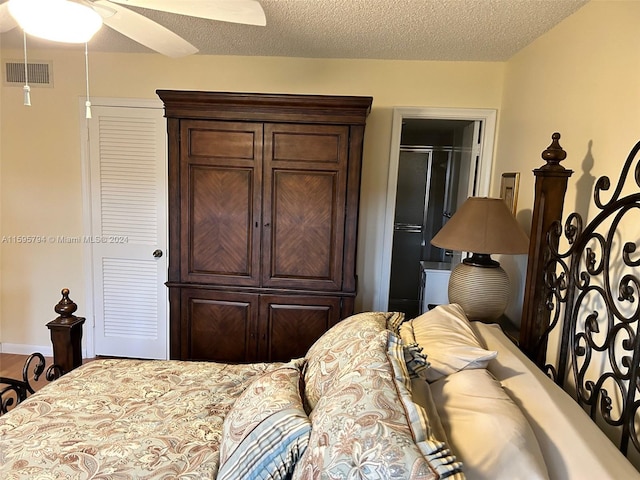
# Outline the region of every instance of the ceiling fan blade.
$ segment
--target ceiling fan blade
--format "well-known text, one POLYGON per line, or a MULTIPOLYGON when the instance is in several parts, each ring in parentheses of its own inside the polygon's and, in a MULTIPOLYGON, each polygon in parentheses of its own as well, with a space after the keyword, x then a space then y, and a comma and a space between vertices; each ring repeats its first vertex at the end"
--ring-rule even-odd
POLYGON ((124 7, 105 0, 97 0, 94 4, 108 8, 114 11, 113 15, 103 18, 104 23, 108 26, 141 44, 151 49, 170 57, 180 57, 192 54, 197 53, 198 49, 178 35, 161 25, 151 20, 146 17, 124 7))
POLYGON ((0 5, 0 33, 8 31, 18 26, 17 22, 14 18, 9 12, 8 7, 8 2, 7 2, 0 5))
POLYGON ((264 12, 258 0, 143 0, 111 0, 114 2, 126 5, 203 18, 221 21, 245 24, 262 26, 266 25, 266 20, 264 12))

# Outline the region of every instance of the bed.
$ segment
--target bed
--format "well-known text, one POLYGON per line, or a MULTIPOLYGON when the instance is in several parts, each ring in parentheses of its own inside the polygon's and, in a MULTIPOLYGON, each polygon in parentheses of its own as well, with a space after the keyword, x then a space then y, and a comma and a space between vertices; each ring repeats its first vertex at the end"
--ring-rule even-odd
MULTIPOLYGON (((581 272, 602 273, 615 263, 610 252, 603 261, 593 245, 621 244, 616 234, 583 242, 583 232, 592 235, 592 226, 582 227, 578 216, 569 216, 570 254, 561 253, 559 222, 568 173, 560 164, 564 154, 554 133, 552 145, 542 154, 547 164, 536 171, 536 194, 526 292, 519 346, 496 325, 469 321, 459 305, 441 305, 411 320, 395 312, 363 312, 340 321, 313 344, 304 357, 281 363, 228 364, 197 362, 100 359, 78 367, 52 368, 63 375, 32 395, 26 366, 24 378, 9 385, 10 400, 1 400, 8 412, 0 416, 0 478, 225 479, 558 479, 640 479, 640 475, 629 458, 637 448, 635 429, 638 352, 637 310, 624 310, 621 327, 615 327, 616 312, 596 315, 597 308, 631 302, 640 285, 631 272, 640 263, 632 258, 635 249, 622 243, 622 268, 616 270, 615 290, 621 300, 590 301, 585 317, 578 307, 582 292, 597 284, 581 272), (590 363, 604 345, 613 345, 612 362, 590 363), (566 262, 568 257, 579 259, 585 254, 587 261, 566 262)), ((614 205, 625 211, 636 209, 640 194, 624 200, 616 188, 612 200, 604 204, 596 193, 596 203, 614 211, 614 205)), ((622 174, 624 178, 638 150, 636 145, 622 174)), ((609 188, 603 179, 596 185, 596 192, 609 188)), ((37 375, 45 370, 35 356, 37 375)))

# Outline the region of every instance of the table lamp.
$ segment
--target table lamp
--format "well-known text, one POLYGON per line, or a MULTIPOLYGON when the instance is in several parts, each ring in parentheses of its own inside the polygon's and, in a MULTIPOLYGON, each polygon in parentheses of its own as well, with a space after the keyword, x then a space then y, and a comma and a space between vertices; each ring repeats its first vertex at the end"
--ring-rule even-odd
POLYGON ((502 315, 507 305, 509 294, 509 278, 498 262, 490 258, 492 254, 528 254, 529 239, 503 200, 498 198, 469 197, 433 238, 430 244, 446 249, 473 253, 470 257, 465 259, 454 268, 449 279, 448 290, 449 302, 460 304, 469 319, 489 321, 494 320, 502 315))

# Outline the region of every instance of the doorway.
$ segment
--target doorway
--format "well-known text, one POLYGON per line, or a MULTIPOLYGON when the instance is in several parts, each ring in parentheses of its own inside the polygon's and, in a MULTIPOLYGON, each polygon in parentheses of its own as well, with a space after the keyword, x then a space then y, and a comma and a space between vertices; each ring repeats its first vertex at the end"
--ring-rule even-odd
POLYGON ((430 240, 468 196, 486 196, 488 192, 495 125, 495 110, 395 108, 394 115, 385 225, 385 245, 378 305, 379 310, 402 311, 410 319, 434 305, 448 302, 447 289, 449 273, 461 258, 461 252, 446 251, 431 245, 430 240))

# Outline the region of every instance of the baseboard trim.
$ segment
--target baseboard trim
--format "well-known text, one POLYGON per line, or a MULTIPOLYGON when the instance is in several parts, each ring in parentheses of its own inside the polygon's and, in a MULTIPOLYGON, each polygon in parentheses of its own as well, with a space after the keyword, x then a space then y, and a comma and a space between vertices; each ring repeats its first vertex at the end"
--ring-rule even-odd
POLYGON ((50 345, 44 346, 32 345, 20 344, 4 343, 0 343, 0 353, 16 354, 25 355, 29 355, 35 352, 38 352, 48 357, 53 357, 53 347, 50 345))

